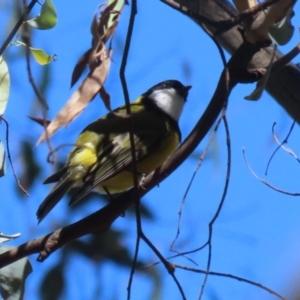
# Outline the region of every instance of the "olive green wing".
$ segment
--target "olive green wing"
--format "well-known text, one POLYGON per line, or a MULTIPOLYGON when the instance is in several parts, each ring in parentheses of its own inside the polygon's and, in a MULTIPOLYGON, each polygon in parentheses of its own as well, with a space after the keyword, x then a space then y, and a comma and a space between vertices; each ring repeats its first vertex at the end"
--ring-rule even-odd
MULTIPOLYGON (((70 201, 69 205, 72 205, 80 200, 89 193, 97 186, 108 179, 123 171, 123 170, 130 169, 132 165, 132 153, 129 133, 125 133, 114 137, 104 149, 102 149, 97 162, 91 169, 83 184, 82 188, 78 192, 70 201)), ((155 130, 149 131, 142 130, 142 133, 134 133, 135 154, 137 162, 145 158, 156 150, 160 148, 166 137, 167 132, 155 130)))

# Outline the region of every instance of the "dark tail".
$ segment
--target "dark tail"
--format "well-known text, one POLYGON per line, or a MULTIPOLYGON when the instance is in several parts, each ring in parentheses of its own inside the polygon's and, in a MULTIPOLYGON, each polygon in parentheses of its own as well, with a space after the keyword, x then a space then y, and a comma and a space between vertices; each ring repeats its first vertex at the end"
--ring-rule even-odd
POLYGON ((45 217, 59 201, 71 188, 74 182, 70 181, 68 177, 64 178, 66 179, 60 181, 53 189, 49 194, 44 200, 39 207, 36 214, 38 219, 38 223, 40 223, 45 217))
POLYGON ((65 166, 57 172, 52 175, 46 179, 43 183, 46 184, 50 183, 57 182, 66 175, 68 168, 65 166))

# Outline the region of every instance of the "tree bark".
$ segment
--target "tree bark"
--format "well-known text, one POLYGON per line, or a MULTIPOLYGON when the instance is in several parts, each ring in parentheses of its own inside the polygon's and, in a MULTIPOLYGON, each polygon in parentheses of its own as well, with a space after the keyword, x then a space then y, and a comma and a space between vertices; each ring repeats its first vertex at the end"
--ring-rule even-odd
MULTIPOLYGON (((300 68, 294 64, 290 63, 284 67, 271 75, 267 84, 266 90, 288 113, 288 114, 300 124, 300 68)), ((213 36, 217 29, 212 26, 203 24, 197 19, 197 15, 201 16, 214 21, 222 21, 230 19, 238 15, 238 13, 231 3, 226 0, 173 0, 187 9, 185 13, 200 25, 203 25, 213 36)), ((222 47, 227 50, 232 55, 242 43, 242 38, 240 32, 236 29, 242 25, 238 25, 227 31, 215 37, 222 47)), ((253 57, 249 67, 256 68, 266 67, 270 62, 273 52, 273 47, 268 47, 263 49, 253 57)), ((278 50, 277 50, 274 61, 283 56, 278 50)), ((166 3, 169 1, 161 0, 166 3)))

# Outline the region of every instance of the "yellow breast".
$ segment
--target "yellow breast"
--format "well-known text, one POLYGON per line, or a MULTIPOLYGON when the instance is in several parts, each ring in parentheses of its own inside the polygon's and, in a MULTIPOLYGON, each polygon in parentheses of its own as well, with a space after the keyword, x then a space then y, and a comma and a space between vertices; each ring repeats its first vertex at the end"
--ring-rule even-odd
MULTIPOLYGON (((176 149, 179 143, 179 134, 175 131, 170 131, 166 139, 164 144, 150 155, 141 161, 137 162, 137 167, 139 175, 138 181, 140 181, 142 174, 149 174, 156 169, 162 165, 166 160, 176 149)), ((134 185, 133 177, 133 173, 129 171, 124 171, 120 173, 102 183, 97 189, 101 193, 105 193, 103 186, 107 188, 110 193, 120 193, 126 191, 134 185)))

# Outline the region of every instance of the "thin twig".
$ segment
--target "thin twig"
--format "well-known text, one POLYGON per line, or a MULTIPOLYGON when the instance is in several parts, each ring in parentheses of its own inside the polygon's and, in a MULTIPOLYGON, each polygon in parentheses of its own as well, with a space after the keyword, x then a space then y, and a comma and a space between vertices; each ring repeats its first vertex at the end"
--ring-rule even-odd
MULTIPOLYGON (((213 226, 219 215, 223 207, 226 197, 229 185, 230 176, 231 168, 231 148, 230 135, 229 128, 226 116, 226 107, 225 105, 223 112, 222 117, 224 124, 226 134, 227 154, 227 167, 225 185, 223 190, 223 194, 221 198, 221 200, 215 214, 209 224, 208 251, 208 257, 206 269, 208 273, 210 270, 211 263, 212 259, 212 242, 213 226)), ((205 286, 208 278, 207 275, 204 278, 199 297, 199 299, 201 299, 203 295, 205 286)))
POLYGON ((297 44, 293 49, 278 59, 273 63, 271 72, 272 74, 280 70, 293 60, 300 52, 300 44, 297 44))
POLYGON ((25 10, 12 30, 9 35, 4 42, 0 49, 0 56, 1 56, 13 38, 23 23, 26 19, 27 16, 38 0, 32 0, 31 2, 25 10))
POLYGON ((46 121, 47 119, 47 117, 45 113, 45 110, 49 110, 49 107, 46 100, 42 94, 40 92, 36 85, 33 77, 32 74, 30 62, 30 52, 29 47, 30 45, 26 43, 26 62, 28 77, 30 83, 32 87, 35 94, 42 106, 43 112, 43 117, 46 121))
POLYGON ((28 197, 30 196, 17 177, 12 160, 10 152, 9 143, 9 124, 7 120, 2 116, 1 115, 0 119, 4 121, 6 125, 6 141, 7 153, 8 159, 10 163, 13 174, 18 185, 22 192, 28 197))
POLYGON ((245 162, 249 170, 255 178, 256 178, 264 184, 274 190, 281 193, 292 196, 300 196, 300 193, 284 191, 284 190, 277 188, 272 185, 265 180, 260 178, 252 169, 248 162, 246 158, 245 151, 244 147, 243 150, 243 154, 245 162))
POLYGON ((180 283, 176 277, 174 271, 175 273, 175 269, 173 265, 174 264, 172 264, 166 260, 163 256, 158 250, 145 235, 142 231, 141 233, 141 240, 142 238, 145 242, 152 250, 157 256, 164 265, 168 272, 172 277, 176 284, 179 290, 182 297, 182 299, 186 300, 186 298, 183 290, 180 284, 180 283))
MULTIPOLYGON (((140 241, 139 232, 139 227, 141 226, 140 213, 140 199, 138 193, 137 165, 136 158, 136 151, 134 142, 133 127, 132 119, 128 118, 130 129, 129 133, 130 139, 131 150, 132 160, 132 173, 134 185, 134 196, 136 213, 137 233, 135 252, 127 288, 127 299, 130 299, 133 276, 136 266, 137 259, 138 255, 140 241)), ((119 73, 126 105, 126 111, 128 115, 131 115, 130 99, 126 80, 125 73, 127 62, 131 41, 134 26, 135 18, 137 11, 137 0, 131 0, 131 6, 130 15, 127 33, 123 54, 122 60, 119 73)))
POLYGON ((283 145, 278 139, 275 133, 273 131, 273 136, 275 140, 278 144, 279 145, 280 145, 282 149, 292 156, 293 158, 297 160, 298 163, 300 163, 300 160, 294 152, 293 150, 288 147, 283 145))
POLYGON ((169 259, 179 257, 185 257, 186 259, 186 255, 201 251, 203 249, 208 245, 208 241, 206 242, 202 245, 199 247, 195 249, 183 252, 179 252, 175 255, 171 256, 166 259, 169 259))
MULTIPOLYGON (((189 135, 173 155, 157 170, 146 177, 143 182, 143 187, 139 187, 138 191, 140 197, 142 197, 176 170, 195 149, 207 134, 217 119, 229 97, 232 90, 239 81, 238 75, 242 71, 236 67, 247 63, 258 50, 261 46, 257 45, 253 46, 247 44, 244 48, 241 46, 230 59, 227 66, 223 71, 221 75, 215 92, 206 109, 189 135)), ((38 261, 43 261, 49 257, 55 251, 73 240, 88 234, 96 232, 105 232, 118 217, 134 203, 134 191, 131 189, 118 197, 118 201, 114 201, 110 203, 96 212, 76 222, 49 234, 23 244, 0 255, 0 268, 9 264, 19 259, 34 253, 39 253, 38 261)))
POLYGON ((178 264, 174 264, 173 263, 174 267, 189 271, 197 273, 210 275, 215 276, 224 277, 232 279, 235 279, 239 281, 247 283, 262 289, 275 296, 282 300, 286 300, 286 298, 285 298, 276 292, 261 284, 241 277, 230 274, 228 274, 217 272, 202 270, 189 267, 180 265, 178 264))
POLYGON ((183 209, 187 196, 193 183, 197 173, 202 165, 202 164, 207 153, 214 139, 216 133, 218 129, 219 125, 222 120, 221 116, 218 120, 216 125, 213 131, 205 148, 200 156, 196 167, 193 173, 185 192, 181 202, 180 207, 178 214, 179 215, 177 225, 177 230, 176 235, 170 246, 170 251, 177 252, 179 255, 179 252, 178 252, 174 249, 173 248, 180 234, 180 227, 183 209))
MULTIPOLYGON (((215 127, 213 134, 212 134, 208 143, 202 154, 199 159, 198 165, 197 165, 195 170, 189 183, 185 193, 181 202, 181 205, 178 213, 179 215, 177 227, 177 232, 175 237, 172 243, 171 242, 170 250, 176 252, 173 248, 174 245, 180 233, 180 226, 183 207, 188 193, 196 175, 196 174, 201 166, 205 156, 212 142, 218 127, 220 123, 222 118, 219 118, 215 127)), ((224 68, 226 67, 226 59, 225 54, 223 49, 219 43, 216 39, 207 29, 205 25, 201 24, 202 29, 205 31, 208 36, 212 39, 216 46, 219 52, 224 68)))
POLYGON ((47 161, 50 162, 52 161, 51 156, 54 155, 55 155, 55 153, 59 150, 64 147, 70 147, 85 148, 90 149, 90 147, 84 144, 67 143, 63 144, 62 144, 53 149, 49 152, 47 157, 47 161))
POLYGON ((211 31, 208 30, 205 24, 200 24, 201 27, 204 31, 212 40, 216 46, 219 52, 223 65, 224 69, 225 68, 227 63, 224 51, 222 47, 216 38, 212 35, 211 31))
MULTIPOLYGON (((30 39, 28 27, 28 24, 25 23, 24 26, 23 40, 25 41, 26 49, 25 51, 26 55, 26 63, 28 78, 34 92, 41 105, 42 109, 43 121, 43 126, 45 130, 46 138, 47 146, 48 144, 49 153, 54 153, 49 137, 49 135, 47 129, 48 124, 47 119, 47 111, 49 107, 46 100, 37 87, 34 79, 32 74, 30 60, 30 50, 29 48, 31 44, 30 39)), ((54 157, 51 161, 47 160, 49 162, 53 164, 56 160, 54 155, 54 157)))
MULTIPOLYGON (((286 137, 277 147, 271 156, 269 160, 266 168, 265 175, 267 175, 270 164, 273 158, 277 152, 283 145, 288 143, 288 140, 291 134, 296 123, 296 118, 295 118, 286 137)), ((276 123, 277 122, 274 122, 272 128, 272 132, 275 140, 277 141, 274 131, 276 123)))

